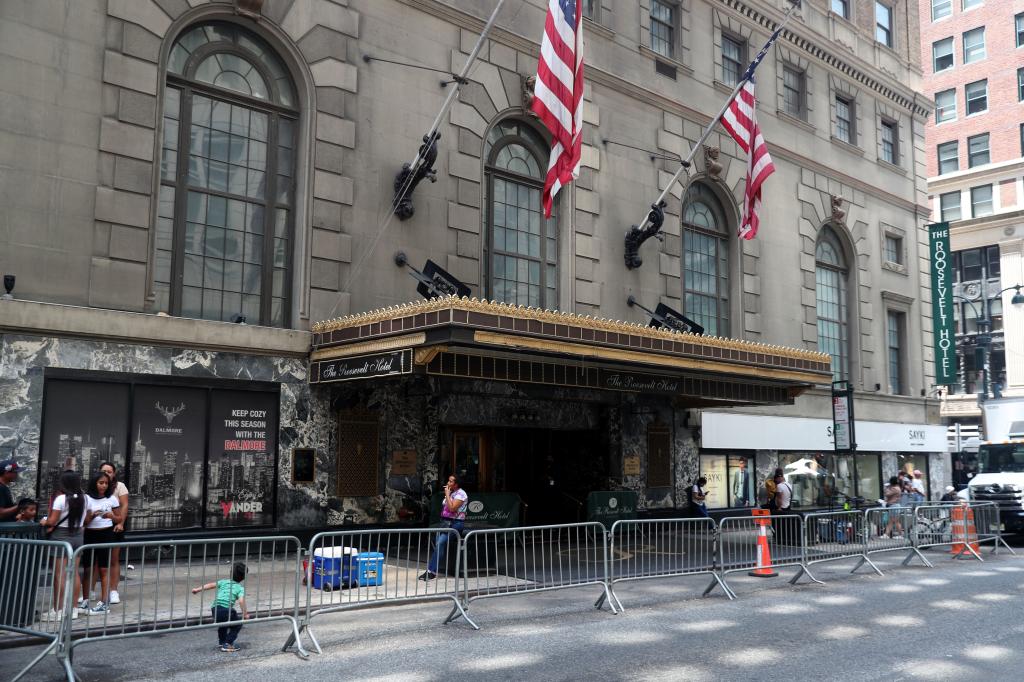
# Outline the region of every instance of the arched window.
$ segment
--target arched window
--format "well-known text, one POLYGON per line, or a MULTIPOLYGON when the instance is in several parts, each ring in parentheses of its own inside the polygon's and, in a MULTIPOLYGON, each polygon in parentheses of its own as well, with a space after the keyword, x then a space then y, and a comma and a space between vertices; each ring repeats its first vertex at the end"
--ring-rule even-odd
POLYGON ((167 67, 163 117, 163 141, 154 282, 157 309, 177 316, 238 322, 241 316, 250 324, 287 326, 289 319, 297 116, 295 88, 281 61, 264 41, 235 24, 219 22, 199 25, 184 32, 172 47, 167 67))
POLYGON ((683 212, 683 299, 684 313, 704 327, 706 334, 729 337, 728 239, 727 224, 722 205, 709 187, 696 181, 687 190, 683 212))
POLYGON ((817 316, 818 350, 830 354, 834 380, 846 379, 848 375, 849 351, 847 288, 848 269, 842 246, 835 232, 828 226, 821 230, 816 249, 816 306, 817 316))
POLYGON ((541 198, 548 159, 548 147, 543 138, 528 124, 512 119, 498 122, 489 132, 485 145, 485 176, 487 196, 487 297, 496 301, 546 308, 557 308, 557 222, 554 212, 550 220, 544 220, 541 198))

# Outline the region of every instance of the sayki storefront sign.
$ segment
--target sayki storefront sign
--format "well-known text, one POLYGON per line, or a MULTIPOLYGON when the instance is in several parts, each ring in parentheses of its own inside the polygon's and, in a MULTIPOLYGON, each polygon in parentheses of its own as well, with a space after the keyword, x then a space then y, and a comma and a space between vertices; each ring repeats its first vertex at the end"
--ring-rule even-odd
POLYGON ((407 349, 397 351, 329 360, 311 362, 310 383, 328 383, 371 378, 375 378, 412 373, 412 351, 407 349))
MULTIPOLYGON (((704 411, 701 417, 701 429, 702 447, 710 449, 734 449, 755 450, 764 449, 788 451, 815 450, 819 451, 834 450, 834 422, 828 419, 788 417, 704 411)), ((945 452, 948 447, 945 425, 911 424, 856 420, 857 450, 861 452, 945 452)))

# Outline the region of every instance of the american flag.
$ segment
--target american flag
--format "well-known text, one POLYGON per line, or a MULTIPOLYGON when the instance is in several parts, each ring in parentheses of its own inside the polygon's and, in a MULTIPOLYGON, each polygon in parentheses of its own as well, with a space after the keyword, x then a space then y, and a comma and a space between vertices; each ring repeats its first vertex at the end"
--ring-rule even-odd
POLYGON ((531 109, 543 122, 554 138, 543 194, 544 215, 550 218, 553 199, 561 187, 579 176, 582 148, 583 66, 582 9, 578 0, 549 0, 533 99, 531 109))
MULTIPOLYGON (((739 237, 748 240, 753 239, 757 233, 759 225, 759 214, 761 207, 761 188, 763 183, 775 170, 759 126, 756 121, 755 108, 754 81, 748 77, 730 104, 721 120, 722 124, 741 148, 747 155, 747 169, 743 216, 738 232, 739 237)), ((747 73, 752 73, 753 68, 749 68, 747 73)), ((759 59, 751 66, 756 66, 759 59)))

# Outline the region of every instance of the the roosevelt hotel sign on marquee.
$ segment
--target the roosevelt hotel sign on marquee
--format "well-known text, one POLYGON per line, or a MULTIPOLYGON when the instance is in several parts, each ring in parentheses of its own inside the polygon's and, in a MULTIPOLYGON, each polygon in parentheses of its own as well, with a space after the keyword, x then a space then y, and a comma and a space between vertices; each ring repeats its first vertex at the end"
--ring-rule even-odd
POLYGON ((929 250, 931 270, 932 300, 936 385, 948 385, 956 383, 957 365, 955 342, 955 325, 952 287, 953 283, 952 258, 950 251, 949 227, 947 222, 929 224, 929 250))

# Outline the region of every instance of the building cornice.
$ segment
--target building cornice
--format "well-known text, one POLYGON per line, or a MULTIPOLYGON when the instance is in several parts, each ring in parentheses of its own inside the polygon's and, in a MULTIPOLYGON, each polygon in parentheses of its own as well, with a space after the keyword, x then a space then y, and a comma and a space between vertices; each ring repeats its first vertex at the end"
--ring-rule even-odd
POLYGON ((14 334, 84 338, 103 342, 188 348, 253 355, 267 355, 304 358, 309 354, 312 337, 310 332, 240 324, 38 302, 14 299, 0 301, 0 334, 14 334))
MULTIPOLYGON (((894 80, 869 75, 868 71, 876 68, 854 55, 841 55, 823 48, 821 35, 807 35, 798 24, 790 24, 783 32, 782 38, 796 48, 854 81, 868 88, 917 116, 926 117, 932 113, 931 100, 894 80)), ((485 20, 451 6, 441 0, 400 0, 404 3, 463 28, 479 33, 485 25, 485 20)), ((719 4, 725 6, 756 24, 769 33, 774 32, 781 20, 781 13, 773 9, 775 16, 771 16, 741 0, 714 0, 719 4)), ((491 30, 490 39, 523 52, 534 55, 539 55, 539 42, 495 25, 491 30)), ((591 79, 595 69, 588 64, 587 77, 591 79)))

